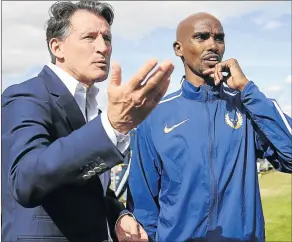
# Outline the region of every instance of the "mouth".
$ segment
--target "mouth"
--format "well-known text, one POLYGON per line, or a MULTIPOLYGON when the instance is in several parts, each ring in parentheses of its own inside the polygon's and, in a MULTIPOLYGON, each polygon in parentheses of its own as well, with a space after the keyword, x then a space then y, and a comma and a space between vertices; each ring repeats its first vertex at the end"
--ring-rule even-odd
POLYGON ((93 63, 93 64, 97 66, 102 68, 103 67, 107 67, 108 65, 106 61, 102 60, 98 61, 91 62, 93 63))
POLYGON ((221 61, 221 59, 219 55, 215 54, 208 54, 210 55, 205 55, 203 58, 203 62, 208 65, 210 66, 214 66, 221 61))

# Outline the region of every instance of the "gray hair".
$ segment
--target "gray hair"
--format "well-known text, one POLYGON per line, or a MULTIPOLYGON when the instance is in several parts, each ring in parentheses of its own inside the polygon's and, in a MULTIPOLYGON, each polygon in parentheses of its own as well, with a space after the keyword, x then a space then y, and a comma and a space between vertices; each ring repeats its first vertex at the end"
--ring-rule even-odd
POLYGON ((114 14, 112 6, 106 3, 100 2, 93 0, 82 0, 74 4, 69 1, 58 1, 52 5, 49 11, 50 18, 47 22, 46 35, 46 39, 48 48, 51 58, 51 62, 55 64, 56 62, 56 58, 49 48, 49 43, 52 38, 57 38, 63 41, 67 37, 69 33, 70 21, 71 16, 78 10, 86 10, 104 18, 108 23, 111 27, 114 18, 114 14))

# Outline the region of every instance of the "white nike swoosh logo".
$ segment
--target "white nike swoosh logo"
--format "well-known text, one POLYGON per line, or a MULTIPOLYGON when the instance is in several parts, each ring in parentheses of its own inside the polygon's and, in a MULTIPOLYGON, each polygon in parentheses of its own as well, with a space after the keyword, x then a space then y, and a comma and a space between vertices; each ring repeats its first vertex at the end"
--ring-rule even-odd
POLYGON ((185 120, 177 124, 172 126, 173 127, 168 128, 167 125, 165 125, 164 132, 166 134, 170 132, 174 129, 181 125, 182 124, 189 120, 188 118, 187 120, 185 120))

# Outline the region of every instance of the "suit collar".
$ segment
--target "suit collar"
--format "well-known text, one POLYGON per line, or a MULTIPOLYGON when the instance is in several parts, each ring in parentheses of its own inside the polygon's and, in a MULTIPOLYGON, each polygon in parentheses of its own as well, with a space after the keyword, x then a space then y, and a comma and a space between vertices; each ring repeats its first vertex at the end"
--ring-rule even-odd
POLYGON ((48 66, 44 66, 44 67, 38 76, 43 77, 43 78, 47 86, 49 93, 56 97, 56 102, 60 109, 64 112, 68 119, 67 119, 70 125, 73 130, 79 129, 81 127, 86 123, 82 113, 80 109, 73 96, 65 85, 60 79, 48 66))

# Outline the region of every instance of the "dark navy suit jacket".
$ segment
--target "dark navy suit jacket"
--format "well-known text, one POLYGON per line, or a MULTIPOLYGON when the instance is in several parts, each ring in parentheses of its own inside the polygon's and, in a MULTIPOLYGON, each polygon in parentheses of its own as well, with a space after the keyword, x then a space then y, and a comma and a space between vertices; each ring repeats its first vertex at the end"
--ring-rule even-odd
POLYGON ((96 242, 108 240, 106 217, 107 217, 113 239, 116 239, 114 232, 114 226, 118 216, 125 212, 123 205, 118 202, 112 190, 108 189, 107 196, 103 197, 103 190, 98 175, 121 163, 124 157, 114 145, 107 135, 101 122, 100 115, 86 124, 83 116, 74 98, 64 84, 46 65, 38 76, 23 83, 11 86, 2 95, 2 241, 29 241, 52 242, 57 241, 96 242), (88 172, 97 173, 89 178, 88 172))

